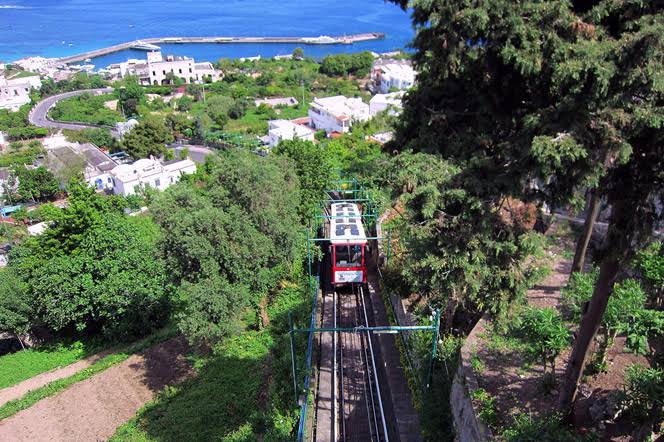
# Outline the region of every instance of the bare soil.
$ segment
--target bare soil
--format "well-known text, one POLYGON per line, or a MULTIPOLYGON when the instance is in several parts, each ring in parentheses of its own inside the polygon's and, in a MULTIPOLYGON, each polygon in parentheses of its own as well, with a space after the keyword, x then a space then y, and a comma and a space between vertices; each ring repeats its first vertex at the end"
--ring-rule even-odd
MULTIPOLYGON (((498 351, 487 348, 487 334, 478 343, 477 355, 483 363, 484 368, 477 376, 479 385, 496 398, 496 406, 502 427, 510 424, 514 415, 521 412, 525 412, 535 416, 545 415, 556 410, 559 391, 555 388, 548 393, 544 390, 542 380, 543 374, 541 365, 528 365, 518 350, 502 350, 498 351)), ((575 408, 575 423, 580 432, 584 432, 590 427, 599 432, 603 440, 627 440, 631 426, 628 422, 608 423, 592 422, 590 410, 591 405, 622 389, 625 371, 629 366, 636 363, 648 366, 648 360, 644 357, 623 351, 626 338, 618 336, 607 356, 608 371, 592 376, 585 376, 580 383, 578 399, 575 408)), ((528 291, 528 304, 540 307, 560 307, 561 299, 561 289, 567 282, 571 268, 571 260, 563 257, 563 250, 573 248, 574 244, 563 238, 550 250, 552 254, 552 273, 543 281, 528 291)), ((558 386, 562 380, 567 362, 571 352, 571 347, 556 358, 555 378, 558 386)))
POLYGON ((193 375, 194 371, 186 359, 188 348, 186 342, 181 336, 156 345, 88 379, 75 384, 58 394, 44 399, 33 406, 14 415, 0 422, 0 439, 10 441, 96 441, 109 439, 115 432, 116 428, 134 416, 136 412, 166 386, 178 383, 193 375))

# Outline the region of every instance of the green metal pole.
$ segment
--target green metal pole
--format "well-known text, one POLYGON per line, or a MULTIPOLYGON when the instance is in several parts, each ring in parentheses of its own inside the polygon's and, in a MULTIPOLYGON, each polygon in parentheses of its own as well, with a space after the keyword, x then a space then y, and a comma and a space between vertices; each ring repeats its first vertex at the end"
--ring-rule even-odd
POLYGON ((289 316, 289 322, 290 332, 289 330, 290 346, 292 371, 295 401, 296 406, 298 402, 297 375, 297 371, 295 358, 294 339, 294 328, 292 316, 292 312, 289 311, 288 318, 289 316))
POLYGON ((387 264, 389 264, 389 262, 391 251, 391 231, 388 230, 387 235, 387 264))
POLYGON ((427 389, 430 387, 432 378, 434 362, 436 357, 437 351, 437 343, 439 335, 440 316, 441 314, 440 310, 437 310, 435 314, 434 326, 435 326, 432 334, 433 336, 432 350, 430 364, 427 379, 426 385, 427 389))

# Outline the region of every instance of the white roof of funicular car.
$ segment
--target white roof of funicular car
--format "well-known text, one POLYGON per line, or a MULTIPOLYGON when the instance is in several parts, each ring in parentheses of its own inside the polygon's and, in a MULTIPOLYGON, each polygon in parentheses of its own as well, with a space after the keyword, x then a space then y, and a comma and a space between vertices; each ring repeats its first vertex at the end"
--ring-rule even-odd
POLYGON ((343 202, 341 203, 335 203, 331 204, 330 232, 330 239, 333 244, 356 243, 366 243, 366 237, 362 222, 361 212, 357 204, 351 203, 343 202))

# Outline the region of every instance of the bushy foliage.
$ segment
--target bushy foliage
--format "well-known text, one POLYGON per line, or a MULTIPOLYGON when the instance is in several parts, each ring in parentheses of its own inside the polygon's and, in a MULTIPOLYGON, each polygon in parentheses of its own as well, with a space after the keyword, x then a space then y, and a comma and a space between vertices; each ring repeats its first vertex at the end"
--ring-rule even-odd
POLYGON ((29 146, 22 146, 19 150, 10 149, 0 154, 0 167, 5 167, 29 165, 33 164, 36 158, 41 155, 44 155, 45 152, 42 146, 29 146))
POLYGON ((320 69, 322 73, 332 76, 353 75, 360 77, 368 75, 374 59, 370 52, 363 52, 355 54, 341 54, 329 55, 323 58, 320 69))
POLYGON ((103 95, 93 95, 89 93, 85 93, 78 96, 58 101, 56 105, 49 111, 49 116, 55 120, 70 122, 80 122, 98 125, 108 126, 112 126, 117 122, 123 121, 122 115, 116 111, 112 110, 105 106, 106 101, 114 98, 113 96, 103 95))
POLYGON ((641 440, 643 436, 649 436, 651 432, 658 432, 664 418, 664 370, 657 368, 648 368, 638 365, 633 365, 627 369, 622 399, 622 403, 627 409, 628 416, 647 432, 638 439, 641 440))
POLYGON ((552 415, 535 418, 528 414, 521 413, 515 416, 513 424, 508 427, 502 432, 501 437, 508 442, 528 442, 532 441, 553 442, 576 442, 582 440, 593 440, 591 436, 585 438, 575 434, 567 427, 563 423, 560 415, 552 415))
POLYGON ((534 360, 541 361, 545 374, 547 369, 547 364, 551 365, 551 373, 555 373, 555 360, 562 350, 569 346, 571 339, 571 332, 564 323, 562 318, 558 312, 553 308, 549 307, 545 308, 527 307, 519 316, 515 325, 514 330, 519 338, 523 340, 528 354, 534 360))
POLYGON ((312 215, 319 207, 321 196, 324 192, 333 173, 331 160, 329 150, 316 144, 307 141, 297 140, 284 140, 272 152, 276 155, 280 155, 285 156, 293 160, 300 183, 301 191, 301 204, 299 212, 303 223, 307 223, 310 219, 312 215))
POLYGON ((649 301, 652 307, 664 307, 664 248, 661 241, 656 241, 645 248, 637 255, 636 262, 636 266, 640 273, 645 287, 648 292, 649 301))
POLYGON ((19 335, 28 332, 34 320, 33 307, 26 284, 16 275, 13 269, 10 268, 0 269, 0 331, 12 333, 19 335))
POLYGON ((7 135, 8 140, 24 140, 32 138, 45 136, 49 133, 47 129, 30 125, 28 118, 28 114, 32 106, 30 104, 26 104, 17 111, 13 112, 7 109, 0 109, 0 131, 5 132, 7 135))
POLYGON ((126 217, 122 212, 123 205, 120 200, 97 195, 82 182, 71 187, 68 207, 61 212, 42 235, 28 239, 11 251, 10 267, 26 285, 31 305, 35 313, 31 320, 44 325, 56 332, 78 333, 93 333, 101 331, 110 339, 141 336, 162 324, 169 314, 169 302, 163 264, 157 255, 156 244, 160 233, 147 217, 126 217))
MULTIPOLYGON (((607 350, 611 347, 614 336, 618 333, 627 333, 627 349, 640 354, 646 354, 649 350, 649 338, 664 334, 664 313, 646 308, 647 297, 641 286, 640 282, 634 279, 627 279, 615 285, 602 320, 603 340, 598 357, 603 359, 607 350)), ((563 290, 563 304, 570 313, 575 321, 579 321, 584 304, 590 300, 593 294, 599 270, 595 269, 588 273, 573 273, 570 277, 568 284, 563 290)))
POLYGON ((248 306, 256 305, 259 299, 273 289, 292 261, 301 235, 299 216, 299 185, 291 162, 282 157, 263 158, 246 151, 232 150, 209 159, 192 181, 187 180, 158 196, 151 207, 155 219, 165 233, 160 243, 173 283, 180 286, 185 305, 184 314, 180 316, 180 327, 192 342, 199 344, 213 344, 233 330, 241 312, 248 306))
POLYGON ((88 128, 78 131, 66 131, 67 139, 72 142, 87 143, 91 143, 99 147, 104 148, 112 149, 116 146, 116 141, 113 137, 108 129, 102 128, 88 128))
POLYGON ((137 77, 131 76, 126 77, 115 85, 114 92, 118 99, 118 105, 121 110, 127 118, 138 115, 138 107, 145 102, 145 90, 140 85, 137 77))
POLYGON ((49 170, 42 166, 32 169, 27 168, 24 166, 15 166, 12 170, 10 178, 10 188, 17 184, 17 188, 13 199, 24 202, 46 201, 53 198, 60 190, 59 185, 53 174, 49 170))
POLYGON ((155 118, 147 118, 142 121, 123 138, 122 143, 122 147, 126 153, 135 159, 146 158, 152 155, 158 157, 164 154, 166 150, 165 144, 173 141, 173 135, 165 125, 163 120, 155 118))
POLYGON ((80 72, 75 74, 72 78, 64 80, 56 81, 51 78, 47 78, 43 80, 39 93, 42 98, 65 92, 75 91, 76 90, 100 88, 107 86, 107 84, 98 74, 89 74, 84 72, 80 72))

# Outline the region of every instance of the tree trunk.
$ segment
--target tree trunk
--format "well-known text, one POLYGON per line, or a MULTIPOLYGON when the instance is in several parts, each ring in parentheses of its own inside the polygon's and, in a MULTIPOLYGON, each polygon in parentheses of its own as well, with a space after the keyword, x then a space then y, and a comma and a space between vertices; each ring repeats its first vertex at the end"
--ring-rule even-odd
POLYGON ((15 333, 15 335, 21 346, 24 351, 25 349, 25 347, 18 333, 15 333))
POLYGON ((450 333, 452 330, 454 322, 454 316, 459 304, 454 296, 450 296, 447 302, 444 316, 445 320, 444 326, 445 328, 445 333, 450 333))
POLYGON ((569 360, 567 364, 559 399, 560 410, 565 414, 570 413, 576 395, 578 383, 586 363, 593 339, 596 335, 607 306, 613 283, 618 272, 619 266, 619 260, 613 257, 609 257, 602 264, 598 280, 592 297, 589 303, 587 311, 582 318, 580 328, 569 360))
POLYGON ((591 189, 589 197, 589 201, 583 231, 577 242, 575 255, 571 270, 572 273, 577 272, 582 272, 584 267, 585 259, 589 243, 592 236, 594 224, 599 213, 601 200, 599 191, 596 189, 591 189))

